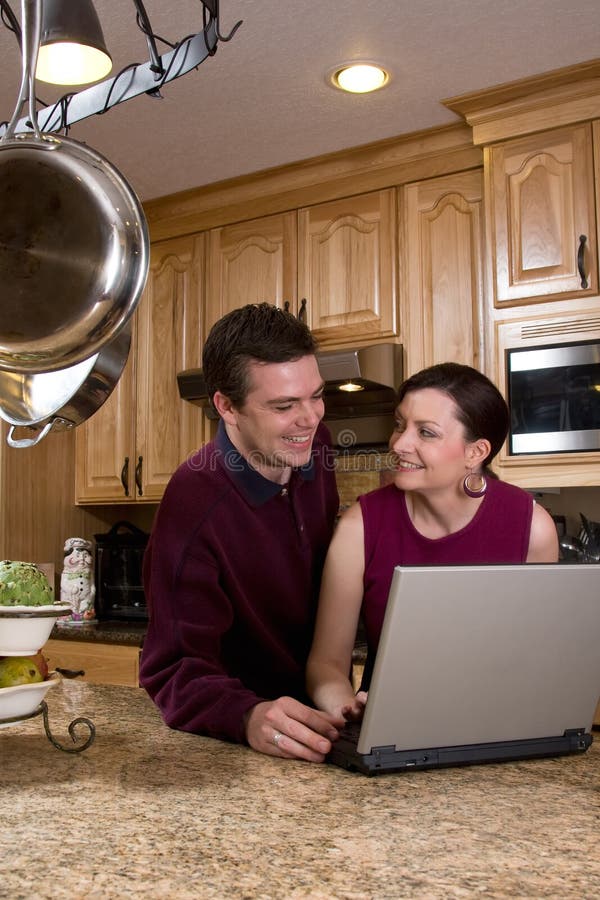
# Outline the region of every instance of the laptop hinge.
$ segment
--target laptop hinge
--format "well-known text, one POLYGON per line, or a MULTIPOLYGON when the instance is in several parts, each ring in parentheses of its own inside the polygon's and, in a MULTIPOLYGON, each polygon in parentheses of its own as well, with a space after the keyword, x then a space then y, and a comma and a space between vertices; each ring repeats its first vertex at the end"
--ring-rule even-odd
POLYGON ((399 751, 395 744, 372 747, 370 757, 375 766, 380 765, 384 761, 392 760, 401 768, 421 767, 437 763, 438 759, 438 752, 434 750, 399 751))

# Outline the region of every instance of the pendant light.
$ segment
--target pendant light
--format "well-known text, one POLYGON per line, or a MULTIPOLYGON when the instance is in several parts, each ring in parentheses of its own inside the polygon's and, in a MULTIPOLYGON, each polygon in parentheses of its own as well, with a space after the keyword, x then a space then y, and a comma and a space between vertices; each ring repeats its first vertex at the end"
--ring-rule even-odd
POLYGON ((107 50, 99 19, 91 0, 42 0, 42 21, 40 43, 36 73, 36 78, 41 81, 54 84, 75 85, 91 83, 104 78, 112 69, 112 60, 107 50))

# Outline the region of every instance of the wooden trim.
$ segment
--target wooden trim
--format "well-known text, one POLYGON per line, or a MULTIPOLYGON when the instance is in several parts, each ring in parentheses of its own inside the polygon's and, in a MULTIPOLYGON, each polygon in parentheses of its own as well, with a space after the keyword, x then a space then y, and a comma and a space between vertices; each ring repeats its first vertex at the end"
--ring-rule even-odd
POLYGON ((482 163, 482 150, 472 145, 471 131, 465 124, 459 123, 353 148, 186 191, 149 201, 144 204, 152 241, 203 231, 211 228, 395 186, 412 181, 479 167, 482 163))
POLYGON ((445 106, 464 118, 473 129, 473 140, 476 145, 486 144, 516 136, 600 117, 600 58, 581 64, 557 70, 441 101, 445 106))
POLYGON ((471 115, 503 106, 521 98, 526 98, 532 95, 581 82, 587 79, 600 79, 600 58, 583 63, 558 69, 518 80, 503 83, 487 89, 467 93, 442 100, 441 103, 468 121, 471 115))
POLYGON ((139 687, 139 668, 140 648, 136 646, 67 639, 49 639, 42 649, 50 669, 63 668, 76 671, 81 669, 84 673, 81 677, 81 681, 100 684, 112 684, 139 687))

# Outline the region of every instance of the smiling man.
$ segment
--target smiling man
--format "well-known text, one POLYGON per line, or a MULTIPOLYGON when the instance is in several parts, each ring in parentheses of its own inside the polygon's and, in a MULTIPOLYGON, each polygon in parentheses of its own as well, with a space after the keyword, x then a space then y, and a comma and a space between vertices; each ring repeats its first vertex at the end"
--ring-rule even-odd
POLYGON ((309 706, 304 689, 304 669, 311 642, 323 562, 332 533, 338 502, 331 453, 323 424, 323 384, 315 357, 316 345, 307 327, 287 312, 265 303, 234 310, 214 325, 203 348, 203 372, 211 401, 221 420, 216 438, 180 467, 171 479, 158 511, 144 561, 144 580, 150 620, 142 655, 140 679, 170 727, 248 744, 256 750, 273 755, 322 762, 342 722, 309 706))

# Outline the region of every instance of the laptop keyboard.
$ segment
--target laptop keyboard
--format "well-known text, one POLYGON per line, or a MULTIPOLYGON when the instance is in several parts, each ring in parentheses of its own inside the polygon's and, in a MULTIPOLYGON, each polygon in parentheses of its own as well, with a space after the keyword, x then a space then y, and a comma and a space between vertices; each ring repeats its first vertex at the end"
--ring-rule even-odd
POLYGON ((356 744, 358 741, 362 723, 359 721, 350 721, 345 724, 340 733, 340 737, 356 744))

